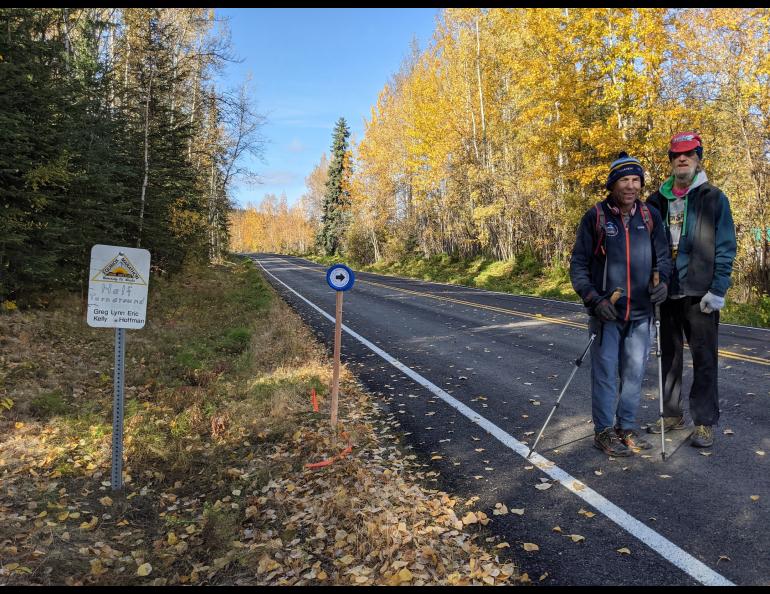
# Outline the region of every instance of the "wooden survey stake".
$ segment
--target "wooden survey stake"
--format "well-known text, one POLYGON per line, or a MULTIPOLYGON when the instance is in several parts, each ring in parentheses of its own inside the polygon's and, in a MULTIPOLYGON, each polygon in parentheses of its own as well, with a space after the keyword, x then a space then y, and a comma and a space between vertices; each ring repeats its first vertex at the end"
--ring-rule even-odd
POLYGON ((342 316, 343 292, 339 291, 336 295, 335 333, 334 346, 334 359, 333 378, 331 400, 331 423, 334 428, 337 422, 339 385, 340 365, 341 336, 342 316))

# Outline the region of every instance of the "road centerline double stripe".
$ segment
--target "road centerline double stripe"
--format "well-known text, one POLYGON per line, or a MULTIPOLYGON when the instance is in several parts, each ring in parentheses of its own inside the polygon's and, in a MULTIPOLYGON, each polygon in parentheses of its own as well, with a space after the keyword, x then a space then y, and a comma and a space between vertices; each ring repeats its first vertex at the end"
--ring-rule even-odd
MULTIPOLYGON (((724 586, 735 584, 700 561, 614 504, 592 489, 579 481, 549 460, 537 453, 533 453, 528 460, 549 476, 611 520, 671 563, 702 584, 724 586)), ((346 333, 435 395, 468 419, 485 430, 503 444, 526 460, 529 448, 499 427, 378 347, 348 327, 343 323, 342 328, 346 333)), ((335 318, 307 299, 266 269, 258 259, 254 258, 265 272, 291 292, 334 324, 335 318)))

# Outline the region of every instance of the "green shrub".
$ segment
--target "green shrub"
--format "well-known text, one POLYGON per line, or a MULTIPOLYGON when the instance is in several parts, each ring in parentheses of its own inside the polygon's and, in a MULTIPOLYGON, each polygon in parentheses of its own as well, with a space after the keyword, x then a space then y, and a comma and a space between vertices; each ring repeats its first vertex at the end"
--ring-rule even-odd
POLYGON ((220 345, 220 349, 228 353, 235 354, 239 353, 247 349, 251 340, 251 332, 249 329, 241 327, 238 327, 228 330, 222 339, 220 345))
POLYGON ((37 396, 33 399, 30 405, 31 411, 36 415, 42 418, 46 418, 63 414, 68 408, 64 400, 62 391, 57 389, 53 391, 44 393, 37 396))

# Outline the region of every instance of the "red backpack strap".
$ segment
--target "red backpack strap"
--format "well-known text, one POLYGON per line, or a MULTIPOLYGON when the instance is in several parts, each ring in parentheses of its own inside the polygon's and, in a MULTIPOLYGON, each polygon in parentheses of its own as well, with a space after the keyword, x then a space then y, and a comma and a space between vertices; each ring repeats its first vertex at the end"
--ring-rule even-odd
POLYGON ((606 255, 606 253, 603 241, 606 233, 605 228, 605 214, 601 205, 601 201, 594 206, 596 212, 595 233, 597 238, 596 245, 594 249, 594 255, 598 255, 599 251, 604 255, 606 255))

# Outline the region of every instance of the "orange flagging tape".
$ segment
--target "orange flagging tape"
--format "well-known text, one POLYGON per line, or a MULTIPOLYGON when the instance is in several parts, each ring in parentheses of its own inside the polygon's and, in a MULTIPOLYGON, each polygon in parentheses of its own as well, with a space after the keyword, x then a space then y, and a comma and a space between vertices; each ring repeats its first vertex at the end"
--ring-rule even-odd
POLYGON ((315 388, 312 388, 311 393, 311 400, 313 407, 314 412, 319 412, 319 408, 318 401, 317 401, 315 388))
POLYGON ((342 436, 348 441, 348 446, 343 450, 333 457, 316 463, 309 463, 305 465, 306 468, 313 469, 324 467, 328 466, 337 461, 342 459, 348 455, 352 452, 352 445, 349 436, 346 432, 342 432, 342 436))

